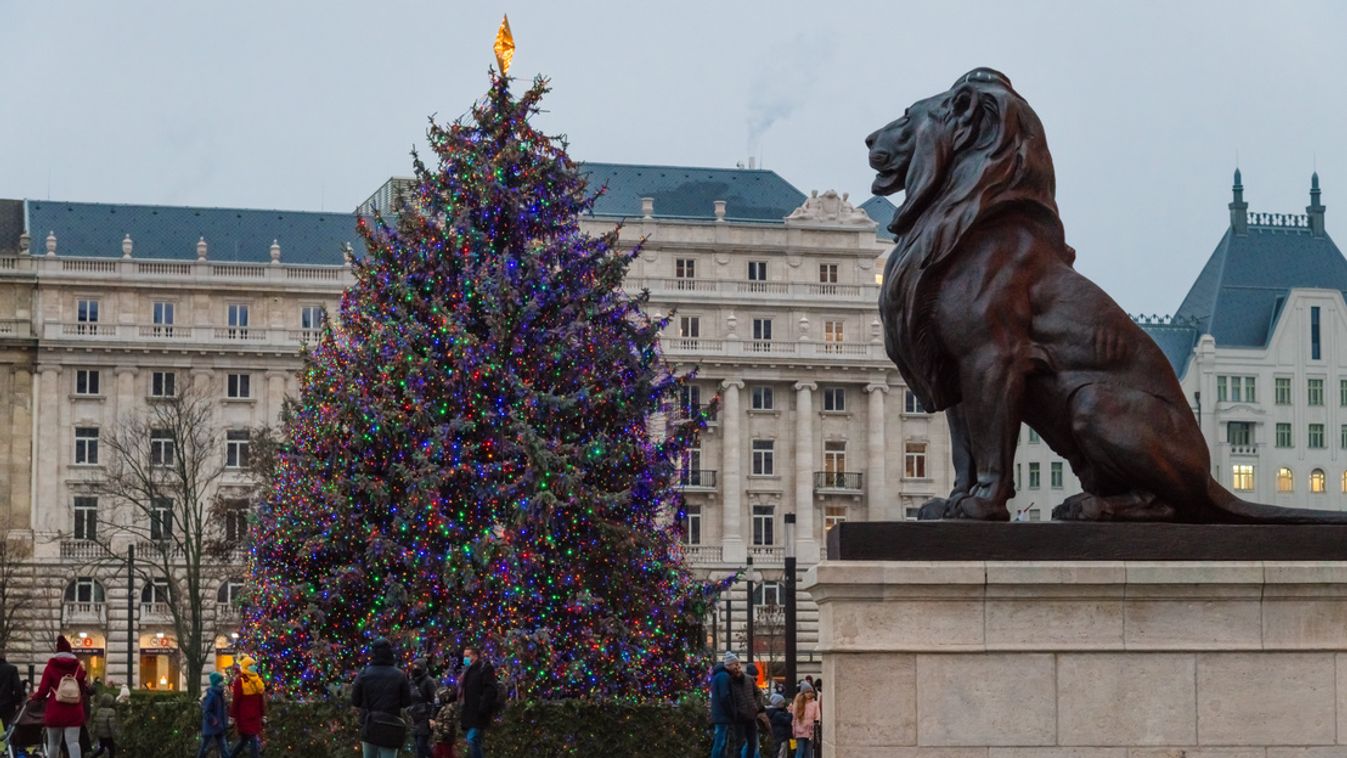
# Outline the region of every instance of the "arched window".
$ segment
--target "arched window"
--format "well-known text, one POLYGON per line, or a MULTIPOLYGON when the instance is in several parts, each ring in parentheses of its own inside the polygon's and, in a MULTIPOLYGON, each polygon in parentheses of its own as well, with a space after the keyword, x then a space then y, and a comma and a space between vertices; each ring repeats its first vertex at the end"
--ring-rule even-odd
POLYGON ((145 584, 142 590, 141 597, 142 603, 170 603, 171 589, 168 580, 163 578, 158 578, 145 584))
POLYGON ((1294 480, 1292 470, 1288 467, 1282 467, 1278 469, 1277 478, 1277 491, 1280 493, 1290 493, 1294 491, 1294 480))
POLYGON ((1314 469, 1310 475, 1310 492, 1316 494, 1324 494, 1326 491, 1326 477, 1325 472, 1321 469, 1314 469))
POLYGON ((77 577, 68 584, 65 590, 64 600, 68 603, 105 603, 105 595, 103 585, 92 577, 77 577))
POLYGON ((217 603, 222 604, 235 605, 241 600, 243 588, 243 583, 241 579, 229 579, 222 584, 217 593, 217 603))

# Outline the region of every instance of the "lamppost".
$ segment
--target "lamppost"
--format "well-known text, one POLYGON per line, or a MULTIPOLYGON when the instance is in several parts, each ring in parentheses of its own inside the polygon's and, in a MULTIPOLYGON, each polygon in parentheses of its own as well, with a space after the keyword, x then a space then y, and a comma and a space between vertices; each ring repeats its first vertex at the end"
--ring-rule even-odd
POLYGON ((747 582, 747 620, 746 635, 747 649, 745 659, 747 663, 752 663, 754 647, 754 593, 756 576, 753 565, 753 559, 750 555, 747 559, 747 566, 745 574, 747 582))
POLYGON ((729 589, 727 587, 725 601, 725 632, 726 650, 732 650, 733 646, 732 635, 732 600, 729 589))
POLYGON ((784 553, 784 645, 786 692, 788 697, 793 698, 795 693, 796 679, 797 638, 796 603, 796 551, 795 534, 796 514, 787 512, 784 516, 784 536, 785 540, 784 553))
POLYGON ((127 609, 128 614, 127 623, 127 642, 126 659, 127 663, 126 686, 133 689, 135 681, 134 673, 135 627, 135 582, 134 578, 135 562, 135 544, 128 545, 127 556, 128 586, 127 609))

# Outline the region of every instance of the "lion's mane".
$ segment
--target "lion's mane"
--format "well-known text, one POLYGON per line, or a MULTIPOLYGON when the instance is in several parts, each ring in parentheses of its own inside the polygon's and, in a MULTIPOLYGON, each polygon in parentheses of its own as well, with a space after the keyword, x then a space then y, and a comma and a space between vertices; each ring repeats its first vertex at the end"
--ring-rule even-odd
MULTIPOLYGON (((931 311, 938 294, 943 271, 958 264, 956 252, 967 233, 986 217, 1008 213, 1027 214, 1055 229, 1058 239, 1064 238, 1055 200, 1055 177, 1041 122, 1004 74, 982 67, 962 76, 945 95, 938 110, 930 116, 940 121, 932 136, 917 145, 907 173, 905 199, 888 228, 897 238, 886 264, 880 298, 881 317, 885 320, 886 349, 927 411, 942 410, 960 401, 957 368, 938 343, 931 311)), ((1074 251, 1063 242, 1059 247, 1069 266, 1074 260, 1074 251)))

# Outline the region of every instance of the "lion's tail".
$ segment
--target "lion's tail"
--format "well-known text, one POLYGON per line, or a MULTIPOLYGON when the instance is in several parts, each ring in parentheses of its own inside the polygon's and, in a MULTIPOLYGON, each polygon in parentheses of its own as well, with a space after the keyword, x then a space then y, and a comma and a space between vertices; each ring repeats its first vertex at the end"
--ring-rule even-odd
POLYGON ((1289 508, 1250 502, 1240 499, 1211 478, 1208 487, 1209 500, 1215 511, 1214 520, 1221 523, 1244 524, 1347 524, 1347 512, 1299 508, 1289 508))

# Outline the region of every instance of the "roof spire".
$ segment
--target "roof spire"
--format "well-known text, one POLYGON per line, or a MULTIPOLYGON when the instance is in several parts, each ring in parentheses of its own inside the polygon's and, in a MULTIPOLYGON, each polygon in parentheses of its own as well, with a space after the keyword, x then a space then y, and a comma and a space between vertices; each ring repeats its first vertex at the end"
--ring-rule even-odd
POLYGON ((1228 205, 1231 221, 1230 225, 1233 232, 1238 235, 1246 234, 1248 225, 1248 205, 1243 198, 1242 176, 1238 165, 1235 169, 1232 190, 1232 202, 1228 205))
POLYGON ((1311 175, 1310 204, 1306 209, 1311 233, 1315 236, 1323 236, 1325 232, 1325 208, 1320 201, 1321 193, 1318 174, 1316 170, 1311 175))

